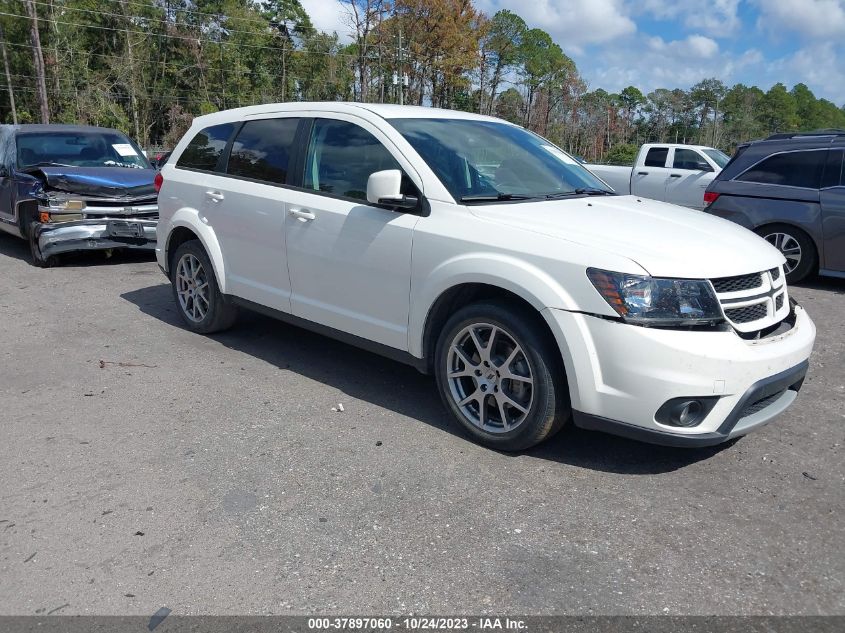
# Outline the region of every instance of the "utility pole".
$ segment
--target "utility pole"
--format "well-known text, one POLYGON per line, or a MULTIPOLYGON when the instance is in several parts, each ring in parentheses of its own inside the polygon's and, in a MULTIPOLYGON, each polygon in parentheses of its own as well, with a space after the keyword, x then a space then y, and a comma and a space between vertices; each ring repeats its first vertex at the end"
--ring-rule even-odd
POLYGON ((25 0, 25 4, 30 21, 30 33, 34 64, 36 75, 36 83, 38 100, 41 113, 41 122, 47 124, 50 122, 50 116, 46 85, 46 75, 43 55, 38 27, 38 19, 35 7, 32 0, 25 0))
POLYGON ((398 86, 399 90, 399 104, 404 106, 404 69, 403 60, 402 37, 401 27, 398 34, 398 54, 399 76, 399 82, 398 86))
POLYGON ((2 48, 2 55, 8 91, 12 116, 13 124, 17 125, 18 122, 13 88, 12 85, 4 32, 0 24, 0 48, 2 48))

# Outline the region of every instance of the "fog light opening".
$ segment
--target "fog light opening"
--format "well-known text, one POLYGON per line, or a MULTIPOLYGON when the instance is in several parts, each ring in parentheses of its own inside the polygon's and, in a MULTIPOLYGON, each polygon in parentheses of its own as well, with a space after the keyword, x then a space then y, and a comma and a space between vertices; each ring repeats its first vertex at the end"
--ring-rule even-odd
POLYGON ((719 398, 715 395, 705 397, 684 397, 671 399, 662 405, 655 415, 656 421, 665 425, 689 428, 699 425, 712 410, 719 398))

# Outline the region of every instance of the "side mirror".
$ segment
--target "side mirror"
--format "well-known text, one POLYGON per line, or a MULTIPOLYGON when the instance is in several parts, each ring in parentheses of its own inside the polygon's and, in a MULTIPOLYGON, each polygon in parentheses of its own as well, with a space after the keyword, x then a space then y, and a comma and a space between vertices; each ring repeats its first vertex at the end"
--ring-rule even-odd
POLYGON ((708 172, 712 172, 713 168, 709 165, 709 163, 702 161, 700 161, 696 163, 696 168, 701 171, 708 172))
POLYGON ((398 170, 385 170, 373 173, 369 176, 367 184, 367 202, 374 204, 378 204, 396 207, 404 209, 415 209, 420 202, 416 196, 406 196, 401 193, 402 172, 398 170))

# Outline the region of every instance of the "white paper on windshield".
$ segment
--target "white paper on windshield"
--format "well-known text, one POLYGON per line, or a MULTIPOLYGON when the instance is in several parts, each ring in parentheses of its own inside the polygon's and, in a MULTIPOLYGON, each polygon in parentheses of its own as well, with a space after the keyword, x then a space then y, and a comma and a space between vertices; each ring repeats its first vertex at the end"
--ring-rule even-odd
POLYGON ((113 144, 112 146, 119 155, 123 157, 133 156, 137 156, 137 153, 131 145, 127 143, 122 144, 113 144))
POLYGON ((557 148, 552 146, 546 145, 541 145, 544 149, 556 157, 564 163, 573 165, 578 164, 575 160, 557 148))

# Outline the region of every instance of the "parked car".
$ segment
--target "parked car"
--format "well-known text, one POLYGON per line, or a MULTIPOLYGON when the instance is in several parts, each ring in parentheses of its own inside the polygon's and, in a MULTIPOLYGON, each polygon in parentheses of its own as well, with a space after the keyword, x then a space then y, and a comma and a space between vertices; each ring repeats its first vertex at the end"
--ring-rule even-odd
POLYGON ((33 262, 40 267, 56 264, 58 255, 71 251, 115 249, 154 249, 158 206, 153 180, 155 173, 137 145, 129 138, 117 130, 96 127, 69 125, 1 125, 0 130, 0 229, 29 241, 33 262))
POLYGON ((504 451, 525 449, 554 434, 565 422, 657 443, 692 446, 713 445, 744 434, 768 422, 794 401, 807 369, 816 329, 804 310, 790 298, 782 272, 783 256, 767 242, 738 225, 681 207, 613 193, 584 167, 550 142, 519 127, 491 117, 429 108, 367 104, 289 103, 247 107, 198 117, 156 178, 160 194, 157 258, 171 282, 174 300, 187 328, 203 334, 231 327, 240 307, 256 310, 407 362, 434 376, 445 406, 471 437, 504 451))
POLYGON ((785 268, 788 283, 797 282, 816 272, 822 275, 845 277, 845 174, 843 170, 843 155, 845 151, 845 130, 823 130, 816 132, 797 134, 777 134, 766 139, 739 146, 730 162, 707 189, 704 198, 707 213, 731 220, 759 234, 782 252, 786 259, 785 268))
POLYGON ((150 162, 155 169, 160 169, 163 165, 169 158, 173 150, 164 151, 156 152, 150 162))
POLYGON ((703 192, 729 160, 728 156, 719 150, 712 147, 675 144, 645 144, 640 149, 633 167, 590 164, 585 166, 604 181, 618 194, 633 195, 667 202, 700 210, 704 208, 703 192))

